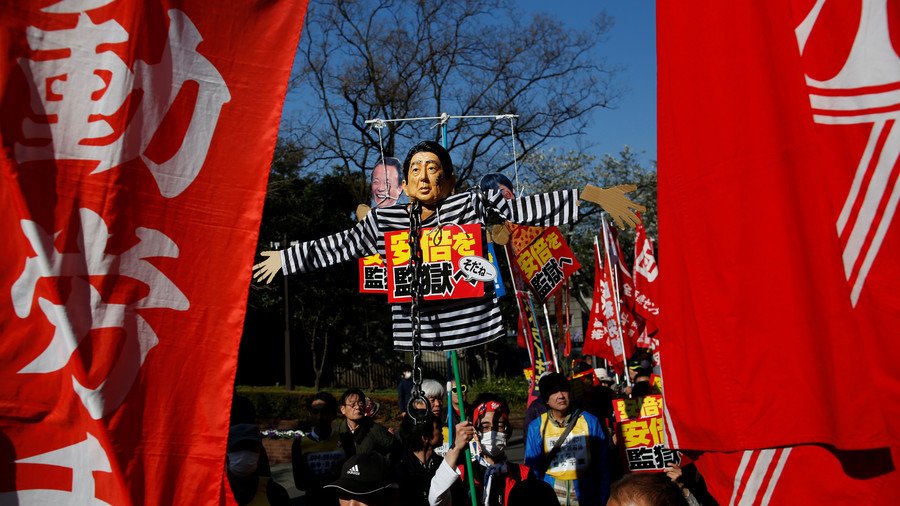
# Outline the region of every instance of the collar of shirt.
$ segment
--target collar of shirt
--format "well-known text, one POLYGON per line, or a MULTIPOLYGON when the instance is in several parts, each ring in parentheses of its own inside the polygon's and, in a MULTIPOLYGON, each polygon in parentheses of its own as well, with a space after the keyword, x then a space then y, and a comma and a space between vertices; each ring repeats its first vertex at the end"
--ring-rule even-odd
POLYGON ((552 415, 548 410, 547 414, 550 421, 555 426, 559 428, 563 428, 567 426, 575 412, 573 411, 567 414, 562 422, 558 422, 552 415))

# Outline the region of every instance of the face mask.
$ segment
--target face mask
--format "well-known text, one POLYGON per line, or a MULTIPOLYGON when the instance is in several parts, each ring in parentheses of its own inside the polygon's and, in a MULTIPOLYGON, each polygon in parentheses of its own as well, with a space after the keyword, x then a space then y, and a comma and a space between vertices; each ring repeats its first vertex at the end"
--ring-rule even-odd
POLYGON ((257 468, 260 455, 258 452, 250 451, 238 451, 227 453, 228 469, 234 475, 240 477, 248 477, 255 473, 257 468))
POLYGON ((482 452, 492 457, 496 457, 501 455, 504 453, 506 446, 506 434, 502 432, 494 431, 483 434, 480 440, 480 444, 482 448, 482 452))

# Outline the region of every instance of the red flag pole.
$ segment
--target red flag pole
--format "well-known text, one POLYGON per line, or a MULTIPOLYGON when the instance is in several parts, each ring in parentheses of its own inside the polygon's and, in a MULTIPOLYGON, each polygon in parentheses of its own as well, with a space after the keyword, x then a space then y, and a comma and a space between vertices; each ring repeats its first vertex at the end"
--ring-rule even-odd
MULTIPOLYGON (((509 243, 506 243, 502 249, 507 262, 508 269, 510 274, 510 280, 513 286, 513 292, 515 296, 517 307, 519 311, 519 319, 521 319, 521 315, 524 313, 524 309, 518 296, 519 292, 517 285, 516 286, 515 274, 512 268, 511 259, 509 253, 508 254, 509 243)), ((525 332, 526 336, 527 336, 526 349, 528 351, 530 363, 534 366, 534 359, 530 336, 530 332, 525 331, 529 329, 521 328, 518 330, 525 332)))
POLYGON ((616 265, 614 271, 609 253, 610 249, 608 227, 605 215, 601 215, 603 229, 605 256, 606 262, 609 267, 609 273, 612 286, 610 290, 613 296, 616 313, 617 329, 618 336, 622 347, 623 366, 623 370, 627 385, 632 386, 630 376, 627 372, 628 365, 625 353, 625 348, 624 337, 622 333, 622 328, 620 314, 620 308, 618 274, 618 265, 616 265))

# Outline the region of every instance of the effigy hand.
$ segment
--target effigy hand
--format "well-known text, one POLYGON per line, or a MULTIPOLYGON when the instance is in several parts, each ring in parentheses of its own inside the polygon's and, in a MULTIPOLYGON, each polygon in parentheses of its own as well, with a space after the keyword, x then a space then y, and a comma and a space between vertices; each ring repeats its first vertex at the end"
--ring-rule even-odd
POLYGON ((489 241, 501 246, 506 245, 510 239, 511 233, 507 224, 503 223, 492 226, 489 231, 489 241))
POLYGON ((282 263, 281 256, 279 251, 263 251, 261 255, 268 258, 253 266, 253 276, 254 280, 263 282, 268 285, 279 271, 280 272, 282 268, 282 263))
POLYGON ((360 204, 357 208, 355 213, 358 222, 363 220, 366 216, 371 210, 369 206, 365 204, 360 204))
POLYGON ((635 203, 623 194, 633 191, 637 189, 636 185, 629 184, 616 186, 609 188, 602 188, 592 185, 587 185, 580 195, 581 199, 594 203, 600 206, 609 214, 619 228, 624 230, 626 222, 633 229, 639 221, 639 219, 632 209, 638 211, 642 212, 646 211, 646 207, 642 205, 635 203))

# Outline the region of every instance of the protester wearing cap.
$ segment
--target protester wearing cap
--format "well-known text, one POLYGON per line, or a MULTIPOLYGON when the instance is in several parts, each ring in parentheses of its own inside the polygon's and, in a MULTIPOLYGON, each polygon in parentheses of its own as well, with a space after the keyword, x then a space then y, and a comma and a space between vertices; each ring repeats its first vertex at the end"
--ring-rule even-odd
MULTIPOLYGON (((478 404, 473 410, 472 417, 475 429, 475 440, 478 452, 473 471, 477 503, 486 506, 507 506, 512 492, 528 480, 536 481, 531 475, 529 468, 525 465, 509 462, 506 455, 506 446, 512 435, 512 429, 509 418, 509 406, 498 397, 478 404)), ((465 503, 465 491, 466 471, 465 466, 459 465, 457 471, 458 476, 451 492, 455 504, 465 503)), ((552 489, 541 481, 540 484, 531 484, 534 490, 542 486, 549 490, 552 497, 552 489)), ((533 506, 540 503, 532 501, 528 503, 533 506)))
POLYGON ((582 505, 604 504, 609 495, 610 479, 606 435, 596 416, 573 407, 570 398, 570 387, 567 379, 559 373, 552 373, 539 380, 540 395, 548 407, 548 412, 543 414, 528 426, 526 437, 525 462, 534 472, 537 477, 552 485, 561 504, 582 505))
POLYGON ((393 506, 397 501, 396 493, 397 485, 393 479, 390 466, 383 456, 375 452, 364 452, 352 456, 343 464, 340 476, 337 480, 324 487, 335 489, 338 494, 340 506, 393 506))
POLYGON ((304 492, 305 501, 310 504, 334 503, 334 498, 331 492, 323 489, 324 484, 334 481, 338 476, 346 455, 339 442, 339 426, 340 422, 336 422, 338 401, 329 392, 318 392, 307 401, 311 429, 301 437, 293 440, 291 453, 292 472, 296 488, 304 492))
POLYGON ((257 504, 286 505, 290 504, 290 499, 286 489, 272 479, 267 457, 262 444, 262 436, 257 425, 248 423, 242 423, 231 426, 229 430, 226 458, 226 475, 236 502, 240 505, 257 504))

